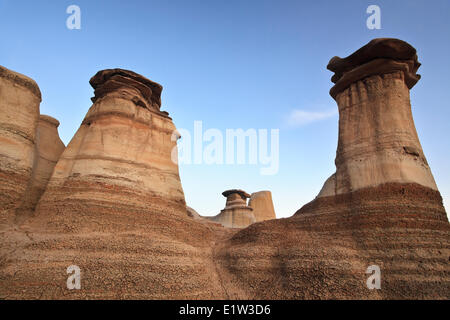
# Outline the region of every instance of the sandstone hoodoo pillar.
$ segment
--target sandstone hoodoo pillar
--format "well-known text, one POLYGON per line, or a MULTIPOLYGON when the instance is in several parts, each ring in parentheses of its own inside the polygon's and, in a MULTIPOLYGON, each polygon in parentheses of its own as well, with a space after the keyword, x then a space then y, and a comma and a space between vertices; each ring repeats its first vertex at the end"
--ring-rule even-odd
POLYGON ((375 39, 346 58, 333 57, 327 68, 335 73, 331 80, 335 83, 329 94, 337 101, 339 112, 339 138, 336 159, 336 173, 328 179, 319 195, 319 197, 346 193, 387 183, 416 183, 437 191, 437 187, 419 141, 412 116, 409 91, 421 77, 416 73, 420 65, 414 48, 404 41, 393 39, 375 39))
MULTIPOLYGON (((97 217, 104 216, 119 217, 132 216, 137 213, 142 214, 186 214, 184 195, 179 176, 178 165, 171 160, 171 153, 176 150, 176 141, 171 137, 176 129, 167 112, 160 111, 162 86, 136 73, 120 69, 111 69, 98 72, 89 82, 95 90, 95 95, 92 99, 94 103, 89 110, 79 129, 61 156, 55 168, 47 189, 38 206, 39 214, 50 213, 72 217, 68 221, 83 223, 80 219, 87 216, 86 224, 92 223, 97 217)), ((99 225, 107 221, 113 220, 98 220, 99 225)))
POLYGON ((41 100, 41 94, 38 85, 31 79, 25 76, 12 71, 0 66, 0 173, 0 223, 14 216, 13 209, 20 205, 23 196, 27 188, 32 175, 34 156, 36 129, 39 116, 39 107, 41 100))
POLYGON ((225 207, 217 216, 210 218, 210 219, 219 223, 226 227, 235 228, 243 228, 248 226, 256 221, 255 216, 253 214, 253 208, 247 206, 247 200, 251 196, 243 190, 233 189, 232 190, 228 190, 222 193, 223 196, 227 198, 225 207))
POLYGON ((272 199, 272 195, 270 191, 261 191, 252 193, 249 201, 249 206, 253 208, 253 214, 255 217, 256 222, 268 220, 276 219, 276 216, 272 199))

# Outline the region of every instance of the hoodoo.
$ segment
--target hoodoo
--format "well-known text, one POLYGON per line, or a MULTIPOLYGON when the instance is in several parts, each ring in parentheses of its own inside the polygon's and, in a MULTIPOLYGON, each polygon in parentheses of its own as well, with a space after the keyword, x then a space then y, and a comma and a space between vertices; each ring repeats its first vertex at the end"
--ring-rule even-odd
POLYGON ((304 206, 292 218, 260 222, 236 233, 221 249, 222 265, 234 276, 233 280, 250 297, 260 299, 365 299, 449 299, 450 285, 450 227, 440 195, 424 155, 414 126, 408 92, 420 78, 416 73, 419 66, 415 49, 404 41, 393 39, 376 39, 345 59, 334 57, 327 67, 335 73, 332 80, 335 84, 330 93, 336 99, 339 110, 339 136, 336 160, 336 173, 328 180, 317 198, 304 206), (366 285, 369 275, 365 273, 375 264, 381 271, 381 290, 369 290, 366 285))
POLYGON ((339 111, 339 138, 336 159, 336 173, 328 179, 321 192, 320 197, 346 193, 368 187, 378 186, 387 183, 415 183, 437 191, 437 187, 419 141, 412 116, 409 91, 421 77, 416 72, 420 66, 415 49, 406 42, 395 39, 375 39, 346 58, 333 57, 327 68, 335 73, 332 80, 335 84, 330 93, 337 102, 339 111))
POLYGON ((258 192, 252 193, 248 205, 253 208, 253 214, 255 217, 256 222, 264 221, 267 220, 276 219, 276 216, 274 208, 272 199, 272 195, 270 191, 260 191, 258 192))
POLYGON ((39 108, 41 100, 41 93, 38 86, 35 81, 23 75, 0 66, 0 183, 0 224, 7 222, 11 222, 15 214, 15 209, 20 205, 31 180, 35 153, 36 132, 39 116, 39 108))
POLYGON ((161 111, 161 86, 133 72, 120 69, 99 71, 90 81, 95 91, 93 103, 79 129, 53 169, 54 162, 63 148, 57 137, 56 120, 43 116, 39 119, 39 90, 33 80, 0 68, 0 194, 2 221, 6 221, 10 211, 18 211, 27 191, 36 189, 36 199, 53 172, 33 216, 22 223, 0 230, 0 299, 294 299, 450 299, 450 227, 440 195, 424 155, 414 127, 408 93, 419 78, 416 72, 419 66, 415 49, 405 42, 394 39, 376 39, 345 59, 333 58, 327 68, 335 72, 331 94, 336 99, 339 110, 339 137, 336 158, 336 172, 325 184, 319 196, 286 219, 271 219, 275 216, 270 192, 247 193, 236 189, 225 191, 226 205, 219 215, 211 219, 225 226, 207 220, 186 206, 176 163, 172 161, 177 149, 175 127, 167 113, 161 111), (81 290, 67 290, 67 267, 77 265, 82 273, 81 290), (374 266, 381 272, 381 289, 368 289, 367 281, 374 266))
POLYGON ((256 221, 255 216, 253 214, 253 208, 247 205, 247 200, 251 196, 243 190, 233 189, 231 190, 223 191, 222 195, 227 198, 225 208, 216 216, 209 218, 211 220, 217 222, 221 224, 225 227, 236 228, 243 228, 248 226, 256 221))
POLYGON ((171 161, 172 152, 176 150, 176 139, 172 139, 175 127, 167 112, 160 111, 162 86, 142 76, 130 71, 119 69, 110 69, 99 72, 89 81, 95 90, 92 105, 77 132, 59 159, 46 191, 37 208, 38 214, 55 214, 52 224, 60 222, 65 225, 74 223, 73 228, 88 224, 92 229, 92 220, 86 219, 82 222, 81 217, 90 216, 95 222, 112 215, 129 215, 135 213, 158 212, 163 211, 169 214, 186 214, 184 195, 179 177, 177 164, 171 161), (61 203, 65 203, 62 211, 61 203))

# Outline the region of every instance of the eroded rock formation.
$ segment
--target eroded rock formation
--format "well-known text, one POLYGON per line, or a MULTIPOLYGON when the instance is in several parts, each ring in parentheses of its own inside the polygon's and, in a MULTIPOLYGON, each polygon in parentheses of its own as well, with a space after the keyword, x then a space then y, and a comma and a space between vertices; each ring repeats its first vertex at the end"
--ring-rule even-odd
MULTIPOLYGON (((222 299, 405 299, 450 299, 450 227, 443 205, 414 129, 409 102, 409 90, 419 78, 415 74, 419 65, 413 48, 400 40, 378 39, 345 59, 333 58, 329 65, 336 73, 332 80, 337 83, 331 93, 337 100, 340 113, 339 138, 335 174, 325 185, 319 197, 304 206, 291 218, 254 223, 243 229, 225 228, 202 218, 185 204, 176 164, 171 161, 171 153, 176 151, 176 143, 171 137, 174 126, 167 114, 159 111, 161 86, 137 74, 119 69, 101 71, 90 81, 95 90, 94 103, 76 134, 61 156, 36 210, 36 215, 20 225, 0 233, 0 299, 222 299), (82 290, 66 290, 67 266, 78 265, 82 271, 82 290), (366 269, 372 265, 380 266, 381 273, 381 290, 368 290, 366 269)), ((5 172, 29 174, 18 190, 22 192, 27 188, 33 170, 21 156, 18 146, 23 143, 26 157, 33 152, 29 147, 25 126, 17 125, 14 130, 3 124, 17 115, 9 108, 28 101, 37 102, 17 78, 13 81, 3 76, 0 81, 1 94, 11 92, 9 105, 1 102, 1 138, 8 143, 1 146, 1 188, 6 191, 2 205, 10 205, 22 197, 12 189, 5 172), (15 98, 14 89, 28 99, 15 98), (18 86, 2 88, 18 80, 18 86)), ((269 193, 255 193, 247 206, 248 194, 240 190, 226 191, 227 203, 222 213, 229 213, 226 223, 240 225, 272 217, 269 193), (240 210, 249 215, 247 221, 236 221, 232 215, 240 210)), ((39 113, 30 108, 36 121, 39 113)), ((18 122, 35 123, 25 118, 18 122)))
POLYGON ((15 209, 20 205, 31 180, 35 153, 36 132, 39 116, 39 107, 41 100, 41 93, 35 81, 25 76, 0 66, 0 175, 0 224, 9 223, 15 216, 15 209))
POLYGON ((442 201, 419 142, 412 118, 408 92, 420 77, 415 73, 419 65, 415 49, 405 42, 394 39, 376 39, 345 59, 333 58, 328 67, 335 72, 331 94, 337 100, 339 111, 339 137, 336 161, 337 173, 328 179, 318 197, 303 207, 291 218, 258 223, 238 232, 222 245, 218 255, 223 272, 229 274, 230 288, 238 287, 245 298, 266 299, 436 299, 450 299, 450 227, 442 201), (366 269, 372 265, 380 266, 382 281, 381 290, 368 290, 366 269))
POLYGON ((336 74, 331 78, 335 84, 330 93, 337 101, 339 112, 339 137, 336 160, 336 173, 326 182, 319 197, 346 193, 391 182, 402 183, 417 183, 437 191, 437 187, 420 144, 412 116, 409 91, 421 77, 415 73, 420 66, 415 49, 405 42, 395 39, 376 39, 346 58, 333 57, 327 68, 336 74))
POLYGON ((59 121, 47 115, 40 115, 36 131, 36 139, 32 175, 28 186, 22 199, 22 202, 17 211, 17 219, 22 220, 32 213, 45 190, 52 175, 55 166, 58 161, 61 154, 64 151, 65 147, 59 136, 58 131, 59 121))
POLYGON ((255 221, 258 222, 268 220, 276 219, 276 216, 274 208, 272 199, 272 195, 270 191, 262 191, 253 193, 252 192, 248 205, 253 208, 253 214, 255 217, 255 221))
POLYGON ((222 195, 227 198, 225 207, 218 215, 213 217, 209 217, 210 220, 214 221, 219 223, 225 227, 234 228, 244 228, 255 222, 256 222, 255 216, 253 214, 253 208, 247 205, 247 200, 251 196, 243 190, 233 189, 232 190, 223 191, 222 195))
POLYGON ((184 195, 179 177, 177 164, 171 160, 172 152, 176 152, 176 139, 172 138, 175 128, 167 112, 160 111, 162 86, 133 72, 120 69, 99 71, 89 82, 95 90, 92 105, 77 132, 59 159, 46 191, 39 203, 37 214, 52 214, 51 223, 69 229, 75 226, 79 228, 84 223, 91 228, 93 221, 101 221, 115 215, 121 220, 121 213, 131 214, 139 212, 164 211, 169 214, 186 214, 184 195))
POLYGON ((0 298, 19 299, 26 298, 75 299, 98 298, 107 299, 220 298, 226 296, 214 260, 214 244, 228 235, 227 230, 219 225, 201 219, 195 220, 188 216, 176 163, 171 160, 176 154, 176 140, 171 137, 175 128, 167 113, 159 111, 161 86, 141 76, 129 71, 114 69, 99 72, 91 81, 95 91, 94 103, 88 112, 81 126, 61 156, 33 217, 1 234, 0 249, 0 298), (71 265, 80 266, 82 274, 82 289, 68 291, 66 285, 67 276, 66 268, 71 265))

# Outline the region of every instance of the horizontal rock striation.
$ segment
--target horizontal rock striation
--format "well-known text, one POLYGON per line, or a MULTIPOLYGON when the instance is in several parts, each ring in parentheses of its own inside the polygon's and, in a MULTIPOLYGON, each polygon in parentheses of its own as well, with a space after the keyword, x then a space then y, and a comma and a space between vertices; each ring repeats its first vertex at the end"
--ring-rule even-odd
POLYGON ((439 192, 416 184, 398 184, 392 183, 360 190, 347 194, 319 198, 302 208, 291 218, 258 223, 238 232, 221 247, 217 254, 221 272, 229 275, 229 290, 241 290, 239 298, 250 299, 450 299, 450 228, 439 192), (370 265, 379 265, 381 272, 381 290, 369 290, 365 284, 369 276, 366 271, 370 265))
MULTIPOLYGON (((0 299, 337 299, 450 299, 450 225, 414 128, 409 102, 409 89, 413 86, 418 64, 414 49, 403 41, 379 38, 345 59, 333 58, 329 65, 336 73, 332 80, 336 83, 333 93, 339 106, 339 137, 335 175, 328 179, 318 197, 304 206, 291 218, 251 223, 272 216, 268 193, 255 193, 247 206, 248 194, 241 190, 224 191, 227 202, 220 218, 229 228, 207 220, 186 206, 178 175, 178 166, 170 160, 176 155, 176 143, 170 133, 175 129, 168 115, 160 110, 160 86, 134 73, 118 69, 101 71, 90 81, 95 90, 94 103, 75 136, 60 158, 34 216, 16 228, 0 233, 0 299), (82 268, 81 290, 67 290, 67 269, 72 264, 82 268), (381 290, 369 290, 366 285, 369 275, 365 271, 372 265, 379 266, 381 273, 381 290), (392 68, 396 63, 405 64, 409 69, 392 68)), ((8 190, 4 181, 0 187, 8 190)))
POLYGON ((15 216, 15 209, 20 205, 31 180, 35 153, 36 132, 39 116, 39 107, 41 100, 41 94, 38 86, 33 80, 25 76, 0 66, 0 224, 8 223, 12 222, 15 216))

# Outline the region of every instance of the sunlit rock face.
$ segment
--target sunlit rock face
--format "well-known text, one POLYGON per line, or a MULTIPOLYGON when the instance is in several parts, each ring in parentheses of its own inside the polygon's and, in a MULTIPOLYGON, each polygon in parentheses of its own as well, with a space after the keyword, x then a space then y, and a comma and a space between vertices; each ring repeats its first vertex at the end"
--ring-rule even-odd
POLYGON ((59 121, 47 115, 41 115, 40 114, 36 131, 36 138, 33 169, 31 179, 28 187, 23 197, 22 202, 17 212, 17 217, 19 221, 21 221, 28 216, 32 214, 40 198, 44 192, 52 175, 55 166, 65 148, 64 144, 59 137, 58 131, 59 121))
POLYGON ((88 112, 80 127, 58 161, 46 191, 37 208, 37 214, 51 214, 55 216, 51 223, 55 226, 59 224, 69 229, 85 226, 93 227, 92 222, 82 218, 92 213, 94 220, 117 214, 156 210, 174 214, 186 214, 184 195, 181 185, 176 160, 176 142, 175 127, 167 112, 160 111, 162 86, 133 72, 120 69, 111 69, 98 72, 90 81, 95 91, 95 95, 92 99, 94 103, 88 112))
POLYGON ((255 222, 256 222, 255 216, 253 214, 253 208, 247 205, 247 200, 251 196, 243 190, 234 189, 228 190, 222 193, 223 196, 227 198, 225 208, 216 216, 208 218, 215 222, 219 223, 225 227, 232 228, 244 228, 255 222))
POLYGON ((23 75, 0 66, 0 223, 9 222, 15 215, 15 210, 22 202, 23 197, 29 185, 32 174, 35 154, 36 130, 39 117, 39 107, 41 100, 41 93, 35 81, 23 75))
POLYGON ((253 210, 253 214, 255 217, 256 222, 264 221, 267 220, 276 219, 276 216, 272 199, 272 195, 270 191, 261 191, 252 193, 248 204, 253 210))
POLYGON ((415 49, 404 41, 393 39, 376 39, 346 58, 333 57, 327 68, 336 73, 331 80, 336 83, 329 93, 337 100, 339 112, 339 136, 336 160, 336 173, 326 183, 319 197, 346 193, 368 187, 377 186, 386 183, 416 183, 437 191, 437 187, 419 141, 412 116, 409 91, 421 77, 416 73, 420 65, 415 49))

